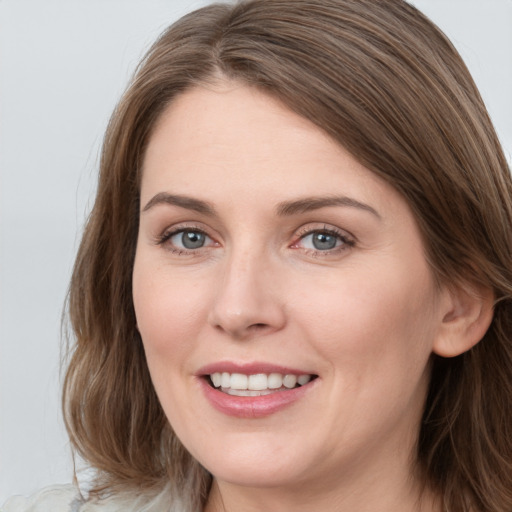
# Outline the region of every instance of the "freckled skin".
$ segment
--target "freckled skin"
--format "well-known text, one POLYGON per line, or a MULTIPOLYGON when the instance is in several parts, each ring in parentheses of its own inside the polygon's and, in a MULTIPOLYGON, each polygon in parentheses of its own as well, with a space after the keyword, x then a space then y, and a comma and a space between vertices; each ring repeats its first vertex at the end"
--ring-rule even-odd
POLYGON ((161 192, 194 198, 213 206, 213 214, 169 204, 157 204, 142 212, 133 277, 133 292, 136 315, 154 385, 170 423, 186 447, 216 478, 208 510, 216 510, 219 494, 228 510, 311 510, 315 510, 386 511, 418 510, 411 462, 428 382, 428 363, 445 309, 444 293, 436 290, 412 213, 397 192, 365 168, 313 124, 291 112, 270 97, 241 84, 224 82, 212 88, 198 87, 183 94, 166 110, 152 137, 145 158, 141 192, 142 207, 161 192), (314 388, 285 409, 258 419, 235 418, 214 409, 202 391, 197 372, 202 366, 225 360, 237 363, 267 362, 318 374, 314 388), (332 206, 281 216, 276 205, 306 197, 325 197, 337 193, 370 206, 377 214, 350 205, 332 206), (184 247, 182 234, 204 232, 204 243, 184 247), (315 242, 314 235, 326 229, 337 240, 334 248, 321 237, 315 242))

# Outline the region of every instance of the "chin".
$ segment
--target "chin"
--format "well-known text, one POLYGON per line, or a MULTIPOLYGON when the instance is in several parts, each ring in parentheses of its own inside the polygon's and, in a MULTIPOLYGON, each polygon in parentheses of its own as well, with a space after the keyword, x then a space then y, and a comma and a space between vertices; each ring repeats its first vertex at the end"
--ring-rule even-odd
POLYGON ((261 436, 252 434, 252 439, 248 439, 248 442, 234 442, 227 437, 225 444, 222 439, 210 450, 202 448, 197 459, 217 480, 245 487, 286 487, 304 479, 305 475, 313 476, 306 468, 311 467, 306 454, 300 454, 300 450, 286 445, 282 439, 278 442, 272 442, 266 434, 264 439, 253 439, 261 436))
POLYGON ((284 488, 293 486, 304 480, 302 473, 296 467, 292 470, 288 465, 281 465, 278 467, 272 463, 262 464, 257 466, 248 464, 247 461, 239 460, 228 464, 215 464, 211 467, 207 468, 217 480, 241 487, 266 488, 284 488))

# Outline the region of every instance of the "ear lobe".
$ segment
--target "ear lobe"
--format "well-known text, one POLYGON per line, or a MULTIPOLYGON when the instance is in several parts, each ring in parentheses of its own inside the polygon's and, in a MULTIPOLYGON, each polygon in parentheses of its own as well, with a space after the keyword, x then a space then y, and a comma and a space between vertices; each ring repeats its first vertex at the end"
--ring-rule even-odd
POLYGON ((447 295, 446 306, 440 327, 433 346, 433 352, 442 357, 455 357, 467 351, 477 344, 483 337, 491 324, 493 317, 494 294, 490 288, 465 288, 457 287, 456 289, 444 290, 447 295))

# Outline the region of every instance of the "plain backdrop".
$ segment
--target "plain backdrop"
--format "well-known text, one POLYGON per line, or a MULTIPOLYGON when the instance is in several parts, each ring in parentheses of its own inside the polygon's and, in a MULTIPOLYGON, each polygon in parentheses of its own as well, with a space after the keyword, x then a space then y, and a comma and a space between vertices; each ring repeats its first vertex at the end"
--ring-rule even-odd
MULTIPOLYGON (((99 151, 106 123, 136 64, 157 34, 181 15, 210 2, 183 0, 0 0, 0 504, 11 494, 28 494, 45 485, 70 482, 72 477, 70 451, 60 415, 60 376, 59 371, 60 321, 73 259, 85 218, 93 201, 99 151)), ((512 151, 512 0, 414 0, 415 4, 434 20, 452 39, 468 65, 481 91, 509 158, 512 151)))

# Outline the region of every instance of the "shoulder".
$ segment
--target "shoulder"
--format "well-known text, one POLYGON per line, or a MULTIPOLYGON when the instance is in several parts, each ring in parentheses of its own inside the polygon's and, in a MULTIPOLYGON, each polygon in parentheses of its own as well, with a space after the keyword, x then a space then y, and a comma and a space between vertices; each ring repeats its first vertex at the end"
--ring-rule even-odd
POLYGON ((182 512, 189 509, 178 501, 172 500, 167 486, 158 492, 149 494, 143 493, 128 493, 120 495, 112 495, 103 499, 84 499, 77 487, 72 485, 60 485, 46 488, 29 497, 16 496, 11 498, 0 508, 0 512, 182 512))
POLYGON ((0 512, 74 512, 79 510, 81 502, 80 495, 77 488, 72 485, 55 485, 44 489, 27 498, 20 496, 14 496, 7 501, 0 510, 0 512))
MULTIPOLYGON (((72 485, 56 485, 42 489, 29 497, 15 496, 9 499, 0 510, 0 512, 119 512, 125 509, 119 509, 119 501, 111 499, 99 501, 93 501, 85 500, 76 486, 72 485)), ((131 509, 126 509, 126 512, 131 512, 131 509)))

